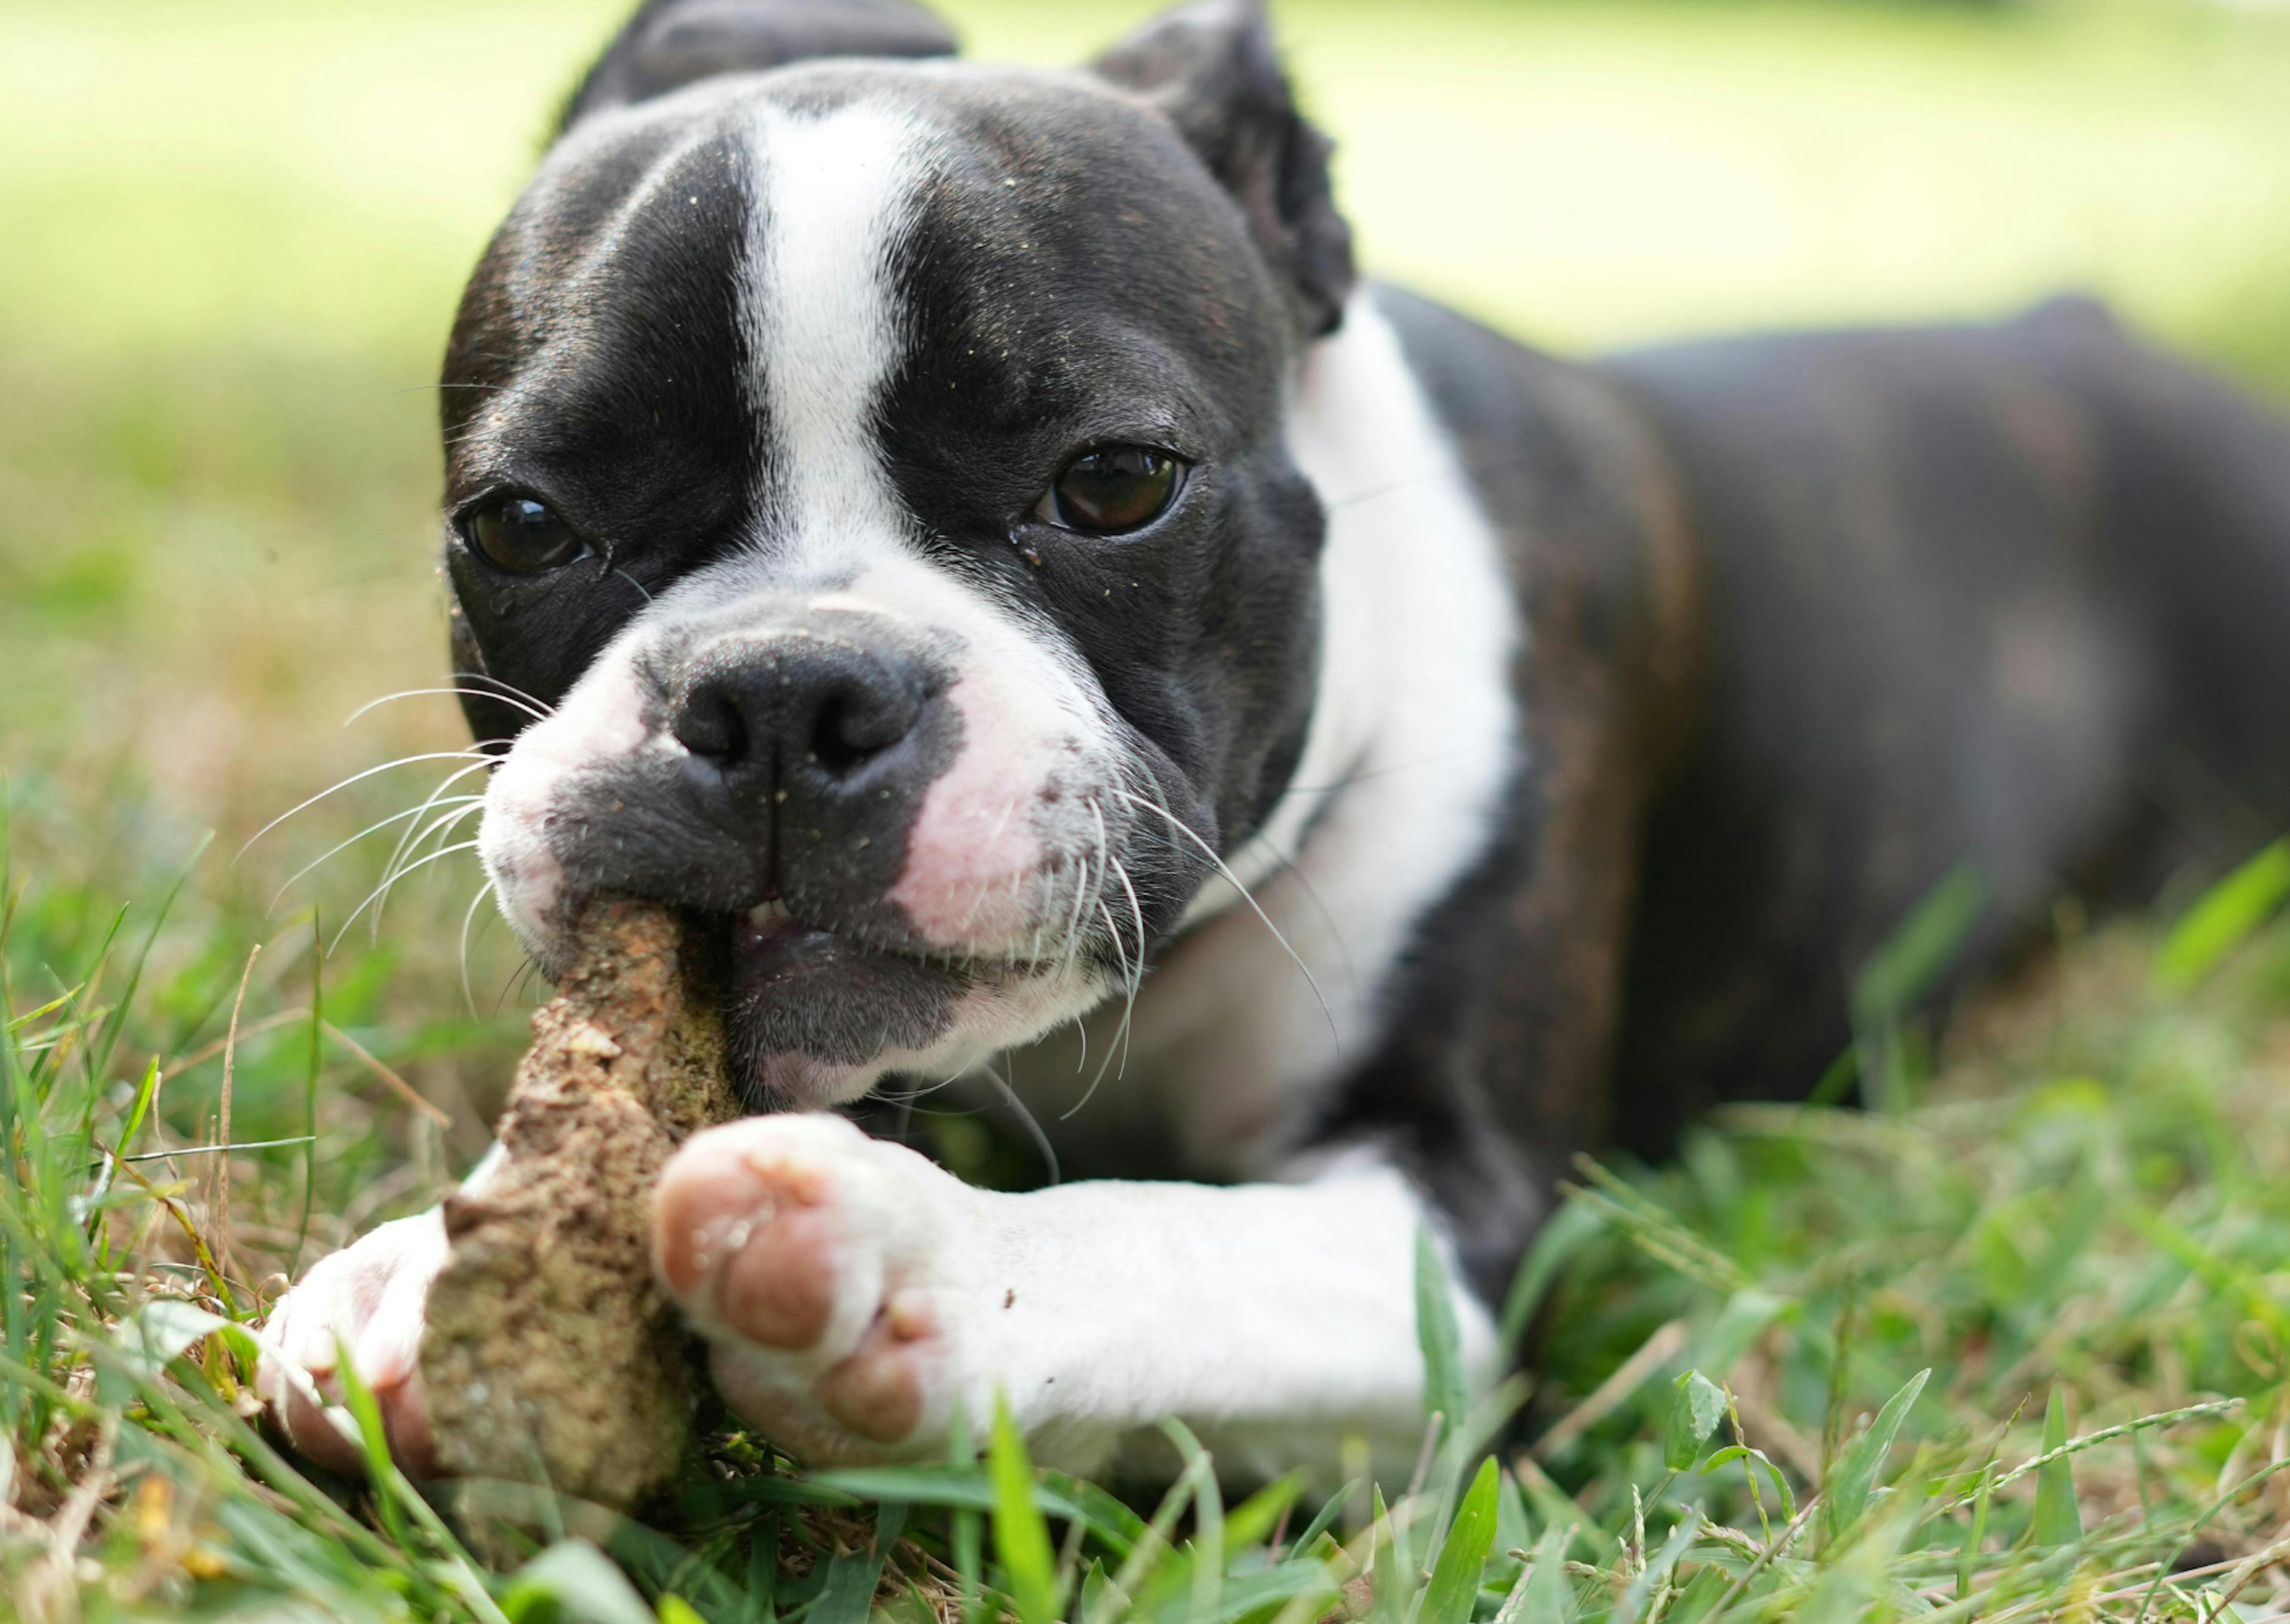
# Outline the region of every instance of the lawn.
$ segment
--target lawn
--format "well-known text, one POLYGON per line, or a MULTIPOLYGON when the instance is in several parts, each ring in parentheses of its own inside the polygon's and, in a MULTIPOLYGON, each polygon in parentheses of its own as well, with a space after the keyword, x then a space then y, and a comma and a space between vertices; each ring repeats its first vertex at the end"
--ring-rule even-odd
MULTIPOLYGON (((1413 1482, 1221 1500, 1202 1465, 1165 1501, 1040 1478, 978 1417, 979 1462, 840 1485, 784 1472, 761 1441, 720 1427, 676 1494, 623 1524, 561 1507, 525 1538, 466 1506, 444 1520, 384 1464, 361 1483, 300 1475, 250 1428, 235 1332, 301 1263, 376 1220, 423 1206, 479 1152, 534 989, 471 898, 475 865, 414 809, 466 743, 449 700, 420 694, 346 716, 444 671, 435 547, 434 365, 459 282, 529 164, 548 107, 615 18, 621 0, 0 0, 0 1137, 13 1170, 0 1203, 0 1596, 26 1616, 667 1620, 922 1615, 1313 1620, 1341 1606, 1397 1623, 1883 1617, 2260 1620, 2289 1604, 2290 1198, 2290 930, 2270 922, 2290 859, 2263 854, 2225 892, 2178 886, 2141 920, 2059 919, 2059 957, 1936 1030, 1878 1022, 1863 1048, 1894 1081, 1883 1111, 1744 1107, 1701 1128, 1667 1167, 1592 1166, 1515 1293, 1536 1372, 1495 1476, 1475 1476, 1501 1406, 1446 1436, 1413 1482), (361 913, 395 855, 440 854, 361 913), (252 837, 329 784, 412 756, 348 787, 252 837)), ((1278 7, 1310 104, 1341 141, 1341 181, 1368 262, 1549 346, 1581 349, 1725 324, 1985 314, 2069 284, 2102 291, 2139 324, 2290 399, 2290 15, 2142 0, 1982 6, 1294 2, 1278 7)), ((1100 0, 993 0, 954 12, 978 52, 1068 61, 1134 17, 1100 0)))

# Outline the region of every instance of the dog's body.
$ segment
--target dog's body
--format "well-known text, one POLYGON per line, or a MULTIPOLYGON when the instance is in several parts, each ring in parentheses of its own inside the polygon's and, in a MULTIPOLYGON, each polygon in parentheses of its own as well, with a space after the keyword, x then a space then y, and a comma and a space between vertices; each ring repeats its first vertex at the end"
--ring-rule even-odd
MULTIPOLYGON (((1348 1430, 1404 1460, 1421 1433, 1412 1256, 1422 1226, 1449 1249, 1467 1360, 1483 1380, 1500 1359, 1491 1311, 1568 1155, 1612 1137, 1653 1145, 1700 1099, 1803 1087, 1846 1045, 1852 967, 1942 875, 1969 864, 1991 898, 1967 964, 1992 956, 2058 890, 2150 872, 2187 848, 2186 806, 2270 834, 2290 799, 2290 431, 2214 382, 2127 341, 2094 309, 2063 303, 1998 328, 1740 340, 1573 365, 1535 355, 1421 300, 1355 284, 1318 140, 1295 116, 1253 13, 1207 6, 1165 19, 1081 76, 1021 75, 915 60, 947 47, 934 23, 888 0, 653 0, 575 99, 567 132, 474 277, 446 364, 454 643, 479 737, 516 740, 489 788, 483 849, 506 913, 546 969, 586 896, 621 890, 677 901, 719 955, 741 1081, 764 1115, 694 1139, 662 1185, 658 1259, 733 1405, 800 1455, 835 1460, 936 1453, 957 1403, 976 1417, 1000 1390, 1044 1459, 1087 1469, 1165 1413, 1186 1418, 1237 1472, 1332 1459, 1348 1430), (1021 1195, 982 1191, 823 1112, 952 1080, 1026 1107, 1077 1181, 1021 1195)), ((299 1286, 276 1327, 283 1348, 322 1367, 340 1329, 419 1458, 418 1299, 442 1245, 435 1215, 385 1228, 299 1286)))

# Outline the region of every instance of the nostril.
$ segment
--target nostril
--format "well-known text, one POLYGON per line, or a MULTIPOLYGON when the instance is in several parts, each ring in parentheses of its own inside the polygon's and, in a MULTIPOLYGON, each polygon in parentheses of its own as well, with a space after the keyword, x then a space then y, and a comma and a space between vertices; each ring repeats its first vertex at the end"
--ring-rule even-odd
POLYGON ((901 740, 913 730, 919 708, 919 695, 901 674, 873 673, 877 680, 844 684, 822 696, 813 718, 809 750, 814 761, 832 773, 846 773, 901 740))
POLYGON ((688 765, 701 768, 701 779, 717 788, 771 788, 783 801, 797 780, 808 779, 813 789, 841 793, 857 788, 863 767, 882 759, 918 728, 932 690, 920 663, 893 650, 867 647, 848 637, 792 634, 766 642, 726 639, 701 652, 685 670, 682 697, 673 704, 668 733, 689 752, 688 765))
POLYGON ((746 723, 737 705, 720 688, 703 684, 688 694, 670 724, 673 735, 691 754, 729 764, 745 756, 749 743, 746 723))

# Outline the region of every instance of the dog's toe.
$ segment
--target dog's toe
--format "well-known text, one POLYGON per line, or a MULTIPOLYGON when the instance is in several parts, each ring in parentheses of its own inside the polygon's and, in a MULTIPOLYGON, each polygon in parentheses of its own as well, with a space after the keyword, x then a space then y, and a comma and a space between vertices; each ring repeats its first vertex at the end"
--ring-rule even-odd
POLYGON ((434 1454, 418 1367, 427 1291, 447 1254, 441 1214, 434 1211, 379 1227, 347 1250, 323 1260, 276 1304, 262 1328, 267 1347, 257 1372, 256 1388, 296 1449, 320 1465, 348 1474, 363 1468, 364 1451, 343 1410, 340 1364, 344 1352, 378 1403, 390 1449, 400 1465, 420 1476, 432 1470, 434 1454))
POLYGON ((814 1391, 824 1411, 855 1434, 878 1444, 893 1444, 911 1435, 925 1417, 927 1385, 939 1358, 937 1316, 921 1292, 895 1292, 853 1354, 819 1377, 814 1391))
POLYGON ((961 1206, 958 1182, 910 1151, 871 1140, 838 1117, 784 1116, 748 1119, 694 1136, 664 1171, 655 1209, 655 1253, 661 1276, 697 1327, 717 1344, 712 1364, 719 1388, 733 1407, 784 1447, 815 1461, 877 1458, 922 1431, 943 1405, 951 1365, 938 1302, 946 1292, 961 1206))
POLYGON ((749 1166, 740 1145, 733 1140, 705 1133, 696 1136, 665 1168, 654 1199, 653 1236, 656 1265, 666 1286, 681 1298, 700 1292, 727 1259, 743 1249, 756 1225, 772 1215, 770 1189, 749 1166))
POLYGON ((812 1209, 780 1206, 769 1212, 726 1264, 717 1299, 717 1312, 726 1326, 749 1341, 796 1352, 818 1346, 828 1333, 846 1275, 862 1271, 850 1253, 855 1247, 850 1237, 838 1234, 834 1215, 812 1209))

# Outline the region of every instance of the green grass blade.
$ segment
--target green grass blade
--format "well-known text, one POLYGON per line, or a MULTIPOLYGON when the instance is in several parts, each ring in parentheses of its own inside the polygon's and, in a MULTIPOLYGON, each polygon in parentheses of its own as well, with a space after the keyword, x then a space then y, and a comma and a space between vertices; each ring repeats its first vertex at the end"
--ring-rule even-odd
POLYGON ((864 1548, 855 1551, 837 1554, 830 1558, 823 1588, 805 1616, 811 1624, 866 1624, 880 1576, 883 1556, 864 1548))
POLYGON ((1613 1624, 1635 1624, 1657 1588, 1662 1585, 1700 1532, 1700 1519, 1691 1514, 1675 1528, 1661 1549, 1631 1580, 1613 1616, 1613 1624))
MULTIPOLYGON (((957 1508, 950 1514, 949 1545, 958 1588, 958 1602, 965 1622, 986 1617, 989 1608, 983 1591, 983 1524, 980 1512, 967 1508, 957 1508)), ((949 1428, 949 1467, 958 1470, 974 1463, 978 1456, 967 1412, 957 1398, 949 1428)))
MULTIPOLYGON (((2082 1539, 2084 1531, 2075 1488, 2072 1455, 2063 1452, 2040 1468, 2037 1474, 2037 1492, 2031 1523, 2031 1537, 2038 1548, 2073 1543, 2082 1539)), ((2041 1448, 2045 1454, 2064 1450, 2067 1435, 2064 1393, 2060 1386, 2054 1383, 2048 1400, 2041 1448)))
MULTIPOLYGON (((1191 1500, 1197 1483, 1196 1475, 1189 1469, 1181 1473, 1165 1495, 1132 1553, 1124 1562, 1110 1587, 1111 1596, 1125 1597, 1138 1596, 1153 1572, 1155 1564, 1165 1555, 1172 1529, 1191 1500)), ((1088 1614, 1085 1624, 1107 1624, 1103 1617, 1088 1614)))
POLYGON ((1991 1461, 1983 1467, 1974 1499, 1972 1517, 1958 1555, 1957 1575, 1957 1596, 1959 1601, 1968 1600, 1972 1596, 1973 1575, 1983 1548, 1994 1479, 1991 1461))
POLYGON ((342 1402, 356 1424, 365 1463, 375 1491, 375 1501, 391 1539, 402 1548, 411 1545, 411 1532, 388 1487, 393 1468, 379 1403, 356 1367, 349 1348, 337 1336, 336 1373, 342 1390, 342 1402))
POLYGON ((1568 1261, 1593 1237, 1605 1228, 1605 1215, 1594 1205, 1566 1200, 1545 1220, 1520 1261, 1506 1293, 1499 1321, 1499 1346, 1507 1352, 1517 1349, 1534 1313, 1568 1261))
POLYGON ((1431 1577, 1417 1616, 1417 1624, 1468 1624, 1495 1532, 1499 1468, 1493 1456, 1484 1460, 1457 1509, 1433 1564, 1431 1577))
POLYGON ((150 926, 131 965, 126 982, 113 1010, 105 1021, 87 1057, 92 1078, 100 1082, 122 1035, 158 937, 199 860, 213 839, 212 830, 201 835, 155 911, 150 926))
POLYGON ((1414 1586, 1406 1555, 1402 1546, 1396 1520, 1380 1485, 1372 1491, 1373 1515, 1370 1568, 1373 1577, 1372 1618, 1379 1624, 1404 1624, 1414 1586))
POLYGON ((318 1089, 323 1063, 325 1023, 324 933, 321 916, 313 913, 313 934, 311 1004, 303 1083, 304 1131, 308 1137, 303 1148, 303 1188, 294 1244, 287 1274, 292 1277, 299 1276, 314 1204, 317 1180, 318 1089))
POLYGON ((1191 1560, 1192 1617, 1198 1621, 1215 1619, 1221 1606, 1228 1546, 1225 1513, 1213 1460, 1191 1431, 1173 1417, 1161 1424, 1186 1463, 1187 1475, 1194 1480, 1195 1536, 1191 1560))
POLYGON ((1665 1436, 1664 1456, 1666 1468, 1675 1473, 1691 1468, 1701 1452, 1727 1412, 1725 1393, 1696 1370, 1689 1370, 1677 1379, 1665 1436))
POLYGON ((1332 1528, 1346 1505, 1360 1487, 1360 1480, 1354 1479, 1348 1482, 1325 1500, 1317 1513, 1291 1543, 1291 1548, 1299 1555, 1308 1554, 1319 1535, 1332 1528))
POLYGON ((1286 1474, 1261 1488, 1225 1516, 1225 1543, 1228 1549, 1235 1551, 1251 1548, 1266 1540, 1296 1500, 1304 1481, 1304 1475, 1300 1471, 1286 1474))
POLYGON ((1449 1278, 1436 1242, 1428 1227, 1417 1231, 1414 1278, 1417 1331, 1425 1366, 1423 1403, 1427 1413, 1443 1416, 1445 1431, 1461 1427, 1468 1407, 1468 1388, 1461 1364, 1459 1331, 1449 1278))
POLYGON ((2206 892, 2170 929, 2156 956, 2155 977, 2166 990, 2182 991, 2204 978, 2223 958, 2249 938, 2290 896, 2290 836, 2267 845, 2206 892))
POLYGON ((1565 1554, 1570 1540, 1570 1529, 1555 1523, 1547 1527, 1533 1553, 1524 1591, 1513 1618, 1513 1624, 1565 1624, 1572 1609, 1564 1571, 1565 1554))
MULTIPOLYGON (((806 1482, 839 1492, 860 1500, 893 1505, 960 1508, 989 1512, 998 1509, 1000 1484, 989 1469, 914 1466, 848 1468, 809 1474, 806 1482)), ((1111 1513, 1126 1511, 1094 1485, 1074 1485, 1092 1492, 1090 1505, 1080 1496, 1037 1479, 1029 1485, 1031 1500, 1045 1516, 1084 1523, 1094 1536, 1124 1555, 1135 1541, 1111 1513)))
POLYGON ((524 1624, 528 1618, 547 1617, 552 1606, 565 1619, 583 1620, 585 1624, 654 1624, 655 1616, 619 1567, 593 1545, 576 1538, 553 1543, 520 1568, 500 1599, 500 1609, 516 1624, 524 1624))
POLYGON ((997 1396, 988 1448, 988 1466, 997 1492, 992 1535, 1007 1587, 1022 1624, 1054 1624, 1056 1607, 1054 1557, 1045 1520, 1035 1501, 1032 1466, 1005 1400, 997 1396))
POLYGON ((1954 964, 1985 909, 1990 889, 1979 870, 1966 862, 1952 869, 1919 900, 1864 964, 1854 980, 1852 999, 1856 1022, 1864 1027, 1876 1027, 1898 1019, 1934 988, 1954 964))
POLYGON ((1918 1372, 1887 1401, 1869 1428, 1841 1452, 1830 1475, 1824 1517, 1828 1536, 1832 1544, 1849 1532, 1867 1509, 1878 1476, 1902 1423, 1933 1372, 1927 1369, 1918 1372))
POLYGON ((147 1066, 139 1084, 125 1120, 114 1137, 114 1149, 123 1156, 130 1151, 134 1136, 140 1130, 149 1110, 161 1080, 158 1059, 156 1055, 147 1066))

